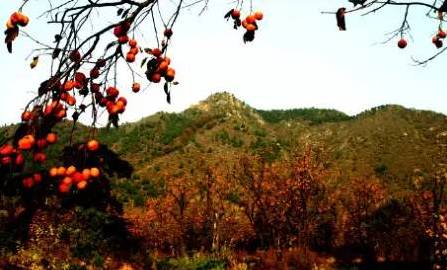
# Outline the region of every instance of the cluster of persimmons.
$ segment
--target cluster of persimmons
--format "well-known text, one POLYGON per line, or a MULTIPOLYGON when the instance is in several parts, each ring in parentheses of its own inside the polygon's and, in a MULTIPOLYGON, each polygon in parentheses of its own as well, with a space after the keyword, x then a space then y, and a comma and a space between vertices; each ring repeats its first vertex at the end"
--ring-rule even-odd
POLYGON ((246 17, 244 20, 241 20, 241 11, 237 9, 231 9, 225 16, 225 18, 229 19, 231 17, 234 21, 234 29, 238 29, 241 25, 246 31, 243 37, 244 42, 250 42, 254 40, 255 36, 255 31, 258 30, 258 26, 257 21, 258 21, 262 20, 264 16, 262 12, 258 11, 248 15, 246 17))
MULTIPOLYGON (((438 49, 443 47, 443 41, 447 36, 447 34, 443 29, 439 28, 437 32, 432 38, 432 42, 435 46, 438 49)), ((408 43, 408 41, 404 38, 402 37, 398 42, 397 44, 399 48, 403 49, 407 47, 408 43)))
POLYGON ((7 22, 6 25, 7 29, 9 29, 21 26, 24 27, 29 24, 29 18, 24 14, 20 12, 14 12, 10 17, 7 22))
POLYGON ((72 165, 67 168, 63 167, 64 166, 58 167, 54 167, 50 169, 49 174, 50 177, 59 181, 58 189, 60 193, 69 193, 72 188, 73 187, 79 190, 83 190, 87 187, 89 182, 96 180, 100 175, 99 169, 95 167, 89 168, 84 168, 82 171, 77 169, 75 166, 72 165))

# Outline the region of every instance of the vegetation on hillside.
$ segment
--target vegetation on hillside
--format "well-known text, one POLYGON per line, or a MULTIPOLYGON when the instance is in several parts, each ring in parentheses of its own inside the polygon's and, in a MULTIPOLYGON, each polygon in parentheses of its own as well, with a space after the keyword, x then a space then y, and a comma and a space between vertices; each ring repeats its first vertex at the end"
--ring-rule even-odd
MULTIPOLYGON (((446 137, 446 117, 439 114, 393 106, 385 106, 346 120, 317 122, 297 117, 272 123, 230 94, 220 93, 181 113, 159 113, 135 123, 125 124, 117 129, 98 129, 99 139, 111 146, 104 165, 104 172, 110 179, 110 193, 103 193, 109 203, 100 205, 94 200, 81 206, 67 208, 59 203, 51 193, 40 203, 41 208, 31 212, 12 212, 21 196, 2 198, 1 236, 4 267, 36 267, 44 265, 54 269, 82 269, 88 265, 108 269, 117 269, 123 266, 123 260, 135 269, 284 269, 291 266, 309 270, 316 264, 336 269, 349 265, 374 265, 378 267, 408 263, 421 270, 429 264, 429 250, 445 243, 433 244, 442 231, 443 221, 433 219, 433 212, 443 216, 444 203, 441 192, 446 179, 442 172, 446 137)), ((57 153, 70 138, 71 124, 66 122, 56 130, 61 140, 49 153, 49 164, 58 164, 57 153)), ((80 125, 75 131, 74 142, 86 140, 89 130, 80 125)), ((44 180, 45 185, 51 185, 51 180, 44 180)))

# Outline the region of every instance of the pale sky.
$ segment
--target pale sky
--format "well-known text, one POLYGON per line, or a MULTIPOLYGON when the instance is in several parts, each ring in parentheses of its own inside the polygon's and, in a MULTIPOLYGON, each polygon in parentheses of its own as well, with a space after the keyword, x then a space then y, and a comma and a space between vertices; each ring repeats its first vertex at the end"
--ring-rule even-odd
MULTIPOLYGON (((161 85, 151 85, 148 90, 134 95, 127 86, 131 84, 128 73, 122 73, 122 91, 129 101, 128 109, 121 118, 125 121, 135 121, 159 111, 181 111, 216 92, 228 91, 255 108, 266 109, 280 109, 310 107, 333 108, 352 115, 372 107, 385 104, 399 104, 407 107, 431 110, 447 114, 446 99, 446 77, 443 62, 447 61, 447 56, 442 56, 425 67, 414 66, 411 57, 423 58, 437 52, 430 39, 437 29, 436 22, 426 18, 424 9, 413 9, 410 19, 413 39, 405 50, 397 49, 396 40, 386 44, 381 44, 386 38, 385 34, 399 27, 403 16, 403 9, 392 7, 381 13, 363 17, 358 14, 347 17, 348 32, 339 32, 335 23, 335 16, 320 14, 323 10, 333 11, 342 6, 352 6, 345 0, 254 0, 254 8, 264 11, 265 17, 261 24, 254 43, 244 45, 242 41, 242 31, 233 31, 231 23, 224 20, 223 15, 232 7, 231 0, 211 0, 208 10, 200 16, 196 15, 200 9, 185 10, 174 30, 173 43, 169 54, 180 84, 172 89, 172 105, 167 104, 161 85)), ((0 113, 0 124, 18 122, 22 108, 37 90, 40 82, 48 78, 48 62, 43 61, 36 69, 30 71, 29 60, 25 59, 35 46, 23 36, 14 44, 15 53, 10 55, 2 44, 0 48, 0 71, 2 102, 0 113)), ((27 31, 36 37, 52 37, 55 33, 36 18, 46 0, 25 9, 32 19, 27 31)), ((1 1, 0 6, 0 22, 6 22, 9 15, 19 5, 21 1, 1 1)))

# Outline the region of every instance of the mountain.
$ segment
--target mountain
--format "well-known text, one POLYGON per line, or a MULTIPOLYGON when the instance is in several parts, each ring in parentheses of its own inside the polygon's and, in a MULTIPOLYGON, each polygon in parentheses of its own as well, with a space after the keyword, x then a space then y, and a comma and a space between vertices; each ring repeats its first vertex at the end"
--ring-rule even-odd
MULTIPOLYGON (((280 110, 267 111, 254 109, 231 94, 223 92, 214 94, 199 103, 180 113, 170 113, 160 112, 134 123, 125 123, 117 129, 98 129, 97 134, 99 139, 134 167, 133 182, 122 179, 116 179, 115 184, 116 191, 124 202, 132 201, 142 205, 148 196, 156 196, 157 190, 163 183, 159 176, 165 172, 180 175, 194 171, 200 164, 204 158, 209 161, 222 162, 222 158, 231 163, 236 160, 242 153, 262 155, 269 161, 280 159, 297 150, 301 151, 307 146, 323 149, 328 175, 327 180, 335 186, 344 185, 352 178, 374 176, 380 178, 390 189, 400 193, 412 190, 414 172, 430 174, 439 162, 439 140, 447 135, 447 119, 445 115, 429 111, 409 109, 396 105, 386 105, 374 108, 352 117, 335 110, 310 108, 306 109, 280 110)), ((67 122, 58 127, 62 142, 50 150, 49 164, 57 164, 56 155, 60 153, 65 142, 69 140, 71 123, 67 122)), ((73 136, 74 140, 84 141, 90 133, 86 126, 79 125, 73 136)))
MULTIPOLYGON (((424 266, 429 254, 427 228, 432 228, 435 214, 431 194, 439 193, 438 180, 442 178, 440 169, 447 164, 447 116, 438 113, 409 109, 396 105, 384 105, 352 116, 333 110, 316 108, 266 111, 253 108, 228 93, 217 93, 180 113, 158 113, 134 123, 126 123, 115 129, 91 129, 79 124, 72 133, 72 122, 66 121, 56 127, 60 141, 48 150, 47 166, 63 166, 60 156, 68 142, 84 142, 93 136, 108 147, 101 147, 103 181, 110 184, 111 197, 93 207, 89 204, 91 198, 100 197, 99 190, 109 195, 108 189, 73 190, 74 197, 49 196, 42 201, 42 209, 15 207, 16 197, 4 199, 1 211, 0 226, 0 252, 8 263, 24 265, 24 269, 30 269, 33 263, 45 264, 48 257, 60 269, 69 261, 75 270, 86 262, 103 267, 107 261, 117 264, 103 269, 126 269, 119 266, 127 258, 141 269, 196 269, 225 269, 241 252, 257 250, 256 255, 242 255, 236 260, 244 263, 246 267, 233 269, 280 269, 272 256, 277 253, 281 238, 284 255, 292 264, 303 263, 298 269, 313 269, 316 262, 338 265, 327 269, 431 269, 424 266), (384 256, 385 263, 416 263, 415 267, 357 268, 359 259, 364 258, 366 265, 379 262, 377 256, 384 256), (312 167, 315 163, 302 159, 290 166, 289 160, 313 148, 311 157, 317 159, 318 169, 312 167), (228 256, 214 257, 213 246, 221 236, 221 243, 231 251, 228 256), (205 246, 205 254, 201 259, 195 255, 190 258, 182 257, 182 249, 193 252, 205 246), (301 245, 311 248, 312 255, 303 259, 301 245), (9 217, 17 214, 17 222, 8 223, 9 217), (265 167, 256 156, 273 165, 265 167), (310 240, 299 243, 292 242, 301 238, 310 240), (80 202, 78 206, 72 208, 70 202, 80 202)), ((14 131, 15 126, 0 128, 0 140, 14 131)), ((42 191, 39 186, 29 192, 23 192, 25 201, 42 191)), ((7 264, 3 264, 0 254, 0 268, 13 269, 7 264)))
POLYGON ((445 115, 428 111, 409 109, 395 105, 387 105, 374 108, 352 117, 334 110, 311 109, 278 110, 268 111, 256 110, 228 93, 218 93, 180 113, 159 113, 145 118, 138 122, 125 124, 118 129, 100 130, 98 134, 101 141, 108 144, 115 151, 134 166, 135 170, 132 183, 127 183, 123 178, 118 186, 130 192, 142 202, 146 196, 157 193, 153 182, 161 172, 166 171, 182 174, 196 168, 200 159, 217 160, 223 156, 230 162, 243 153, 263 155, 270 161, 287 156, 293 151, 309 146, 323 149, 327 162, 328 180, 336 186, 344 184, 354 177, 373 176, 379 177, 390 189, 400 192, 413 189, 412 177, 417 171, 430 174, 438 163, 439 138, 446 136, 447 119, 445 115))

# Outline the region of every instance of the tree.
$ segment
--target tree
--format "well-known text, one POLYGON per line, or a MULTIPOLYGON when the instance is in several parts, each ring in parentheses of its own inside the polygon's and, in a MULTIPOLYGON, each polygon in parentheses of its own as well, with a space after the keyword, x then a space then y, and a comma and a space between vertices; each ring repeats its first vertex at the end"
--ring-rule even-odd
MULTIPOLYGON (((117 87, 122 78, 119 74, 125 71, 124 66, 130 73, 134 83, 128 87, 135 93, 140 91, 143 85, 163 83, 162 87, 166 95, 167 103, 171 100, 171 88, 179 83, 175 80, 175 70, 172 66, 168 53, 175 25, 183 9, 195 5, 202 5, 203 11, 208 5, 208 0, 201 0, 191 3, 180 0, 175 2, 175 7, 157 0, 134 1, 130 0, 106 1, 64 1, 52 0, 47 3, 44 11, 40 17, 48 20, 48 24, 57 28, 52 45, 41 41, 25 31, 28 24, 33 23, 25 13, 29 2, 25 1, 10 17, 6 23, 5 38, 6 47, 10 54, 14 52, 14 41, 18 38, 27 38, 38 46, 32 50, 33 59, 29 67, 34 68, 44 56, 51 59, 51 72, 38 88, 37 95, 28 102, 21 117, 22 121, 16 130, 9 136, 0 136, 1 156, 0 171, 6 186, 13 185, 12 189, 16 189, 18 185, 10 183, 21 181, 24 190, 34 190, 44 179, 53 178, 59 181, 59 194, 74 195, 90 188, 92 179, 102 178, 101 153, 106 146, 95 140, 96 128, 103 113, 107 114, 107 126, 118 127, 120 115, 125 112, 127 100, 117 87), (58 136, 54 131, 57 125, 69 117, 72 125, 67 151, 71 153, 72 160, 67 160, 63 166, 50 169, 45 167, 48 146, 58 141, 58 136), (75 142, 73 136, 79 118, 90 114, 91 132, 86 142, 75 142), (142 28, 152 31, 154 44, 140 44, 142 28), (136 65, 137 54, 142 61, 136 65), (72 147, 74 143, 78 143, 76 150, 72 147)), ((254 12, 252 0, 249 7, 241 1, 235 2, 234 8, 227 12, 224 17, 233 21, 235 30, 244 27, 243 41, 248 42, 253 41, 259 22, 264 17, 260 11, 254 12), (241 12, 248 13, 242 21, 241 12)))
POLYGON ((324 14, 334 14, 336 17, 337 25, 339 30, 343 31, 347 30, 347 17, 351 14, 362 13, 362 16, 374 14, 382 11, 386 9, 397 8, 402 12, 402 22, 395 30, 388 34, 389 36, 386 42, 393 40, 397 38, 397 46, 403 50, 408 44, 408 37, 411 36, 410 16, 411 12, 424 12, 428 20, 433 20, 438 22, 438 26, 435 30, 431 41, 436 48, 440 49, 437 53, 426 59, 413 59, 416 64, 423 65, 434 59, 444 53, 447 49, 446 47, 442 48, 444 40, 447 36, 446 32, 443 28, 444 17, 445 17, 447 10, 447 1, 424 1, 398 1, 388 0, 384 1, 374 0, 348 0, 353 4, 353 8, 349 9, 341 7, 335 12, 321 12, 324 14))

